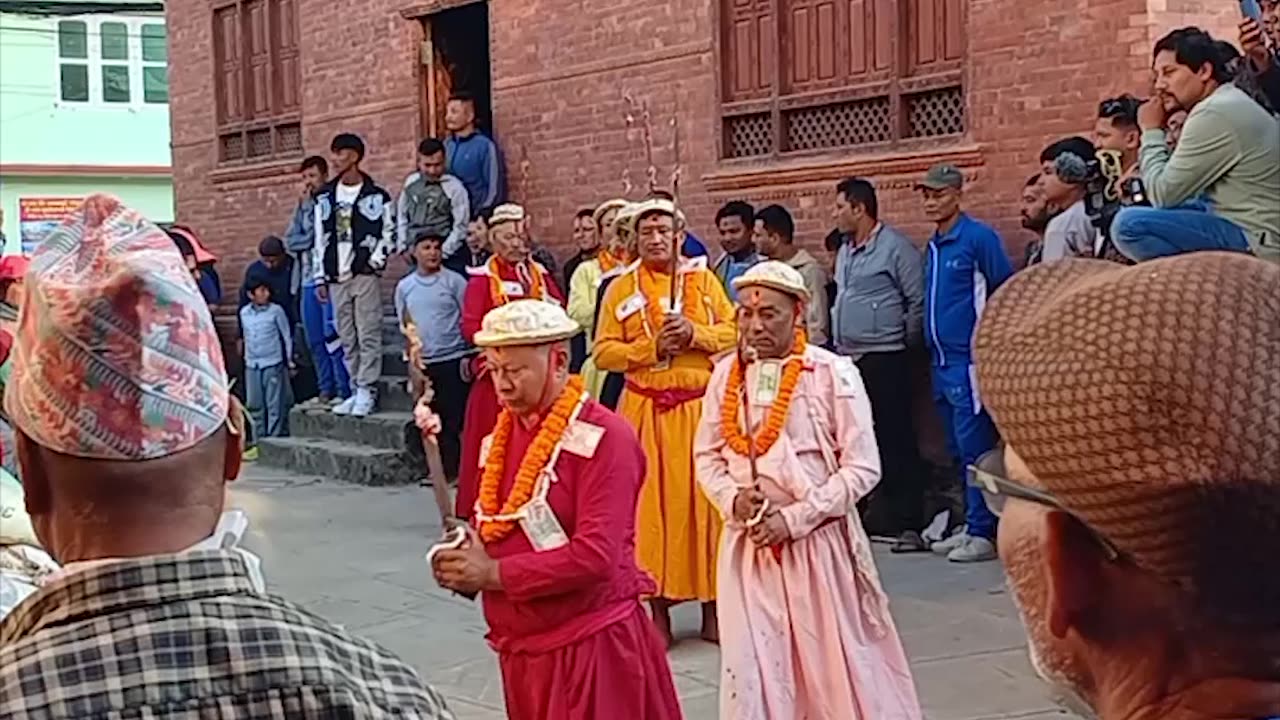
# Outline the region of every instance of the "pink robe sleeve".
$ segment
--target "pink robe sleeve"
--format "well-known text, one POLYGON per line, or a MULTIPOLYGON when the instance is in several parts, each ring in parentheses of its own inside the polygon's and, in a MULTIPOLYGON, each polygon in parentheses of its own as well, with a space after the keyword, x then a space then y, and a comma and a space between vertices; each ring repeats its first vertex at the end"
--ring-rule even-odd
POLYGON ((780 510, 793 538, 803 537, 811 532, 827 518, 844 516, 877 485, 882 474, 868 396, 858 370, 847 358, 840 358, 831 365, 823 364, 814 370, 820 386, 819 397, 830 401, 832 409, 828 417, 819 417, 821 442, 835 441, 830 447, 837 461, 837 469, 824 485, 813 485, 799 501, 780 510), (838 390, 843 385, 835 378, 835 373, 844 373, 847 379, 845 391, 838 390))
POLYGON ((637 500, 645 469, 638 447, 615 430, 606 432, 597 448, 592 462, 576 477, 575 498, 576 526, 567 544, 557 549, 541 552, 533 551, 510 556, 499 560, 499 573, 503 590, 513 601, 520 602, 574 591, 607 579, 619 563, 628 529, 634 526, 637 500))
POLYGON ((737 525, 733 517, 733 503, 740 489, 732 477, 723 453, 725 441, 719 428, 724 389, 726 385, 729 365, 723 362, 715 367, 702 402, 702 415, 694 437, 694 458, 696 478, 704 493, 716 507, 726 523, 737 525))

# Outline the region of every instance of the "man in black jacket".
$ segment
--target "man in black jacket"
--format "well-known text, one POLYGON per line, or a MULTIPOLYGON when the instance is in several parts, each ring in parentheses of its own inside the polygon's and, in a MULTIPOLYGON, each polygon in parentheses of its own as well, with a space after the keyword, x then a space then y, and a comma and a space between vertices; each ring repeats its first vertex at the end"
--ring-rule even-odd
POLYGON ((375 385, 381 372, 382 339, 381 335, 382 309, 378 278, 395 246, 395 205, 390 195, 358 167, 365 153, 364 142, 355 134, 343 133, 332 139, 331 148, 335 179, 326 184, 317 195, 315 223, 316 240, 315 251, 321 259, 317 266, 317 294, 321 299, 332 298, 340 338, 354 391, 351 397, 333 409, 334 414, 364 416, 372 412, 376 403, 375 385))

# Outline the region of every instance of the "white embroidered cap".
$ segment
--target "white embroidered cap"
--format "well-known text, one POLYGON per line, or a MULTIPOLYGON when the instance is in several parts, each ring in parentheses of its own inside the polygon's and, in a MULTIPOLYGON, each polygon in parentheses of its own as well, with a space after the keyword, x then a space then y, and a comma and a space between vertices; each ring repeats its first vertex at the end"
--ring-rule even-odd
POLYGON ((683 227, 685 223, 685 216, 676 206, 673 202, 664 198, 653 198, 630 206, 619 213, 619 221, 628 212, 625 223, 622 227, 633 235, 637 233, 638 222, 645 216, 653 214, 662 214, 670 216, 674 219, 677 228, 683 227))
POLYGON ((630 201, 620 198, 614 198, 601 203, 594 211, 592 217, 595 224, 599 226, 604 216, 611 210, 620 210, 630 204, 630 201))
POLYGON ((738 291, 751 286, 767 287, 793 296, 807 303, 812 298, 803 277, 796 269, 781 261, 771 260, 756 264, 732 281, 733 288, 738 291))
POLYGON ((490 310, 483 318, 481 328, 474 337, 474 344, 479 347, 498 347, 542 345, 569 339, 581 331, 580 326, 570 318, 561 306, 553 302, 530 299, 523 299, 514 301, 490 310))
POLYGON ((511 203, 507 203, 498 206, 494 209, 488 223, 490 227, 509 222, 521 222, 527 217, 524 208, 517 204, 511 203))
POLYGON ((615 217, 614 224, 615 230, 630 232, 631 229, 630 224, 634 216, 639 204, 628 202, 619 208, 619 210, 615 217))

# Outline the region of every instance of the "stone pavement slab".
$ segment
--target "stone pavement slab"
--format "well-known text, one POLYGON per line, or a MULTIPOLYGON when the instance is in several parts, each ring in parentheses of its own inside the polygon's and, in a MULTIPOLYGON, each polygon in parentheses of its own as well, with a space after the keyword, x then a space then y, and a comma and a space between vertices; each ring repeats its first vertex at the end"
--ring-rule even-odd
MULTIPOLYGON (((426 568, 423 553, 441 530, 429 489, 416 487, 360 487, 253 466, 232 487, 232 505, 248 510, 251 520, 247 545, 262 557, 265 576, 274 591, 398 653, 448 698, 460 720, 492 720, 505 717, 497 662, 484 639, 486 629, 478 605, 435 587, 426 568)), ((932 556, 894 556, 877 548, 878 567, 889 594, 894 617, 911 661, 925 714, 929 720, 1072 720, 1059 710, 1029 667, 1020 622, 1007 594, 996 591, 1003 579, 998 565, 958 566, 932 556)), ((677 606, 672 616, 679 641, 670 654, 671 666, 687 719, 712 720, 717 717, 719 658, 716 648, 696 638, 700 617, 696 605, 677 606)))

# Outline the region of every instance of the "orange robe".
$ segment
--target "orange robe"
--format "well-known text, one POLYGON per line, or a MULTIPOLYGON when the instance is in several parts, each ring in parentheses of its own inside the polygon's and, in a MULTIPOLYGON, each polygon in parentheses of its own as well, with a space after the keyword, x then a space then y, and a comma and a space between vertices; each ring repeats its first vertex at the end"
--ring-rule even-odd
POLYGON ((609 285, 598 319, 592 354, 598 369, 626 374, 626 384, 617 411, 635 428, 649 461, 637 515, 637 553, 640 566, 655 578, 658 597, 670 600, 714 601, 716 585, 716 555, 722 523, 718 513, 698 488, 694 473, 693 442, 701 413, 701 397, 710 379, 713 356, 734 347, 736 338, 735 311, 717 277, 705 268, 705 259, 685 261, 680 270, 683 314, 694 324, 692 345, 663 368, 656 355, 656 337, 662 325, 656 303, 669 295, 670 275, 651 272, 637 265, 609 285), (648 284, 650 297, 643 293, 648 284))
MULTIPOLYGON (((458 484, 455 511, 459 517, 471 517, 476 499, 479 477, 479 456, 483 438, 493 431, 500 409, 491 378, 485 365, 483 354, 472 358, 473 383, 468 396, 464 421, 458 484)), ((468 269, 470 278, 464 295, 462 313, 462 331, 468 342, 473 344, 475 334, 480 330, 484 315, 490 310, 512 300, 528 299, 530 290, 527 283, 520 280, 515 267, 495 255, 493 261, 507 298, 495 298, 490 276, 490 263, 468 269)), ((539 264, 530 260, 530 271, 540 273, 544 291, 541 298, 563 304, 564 298, 549 272, 539 264)))

